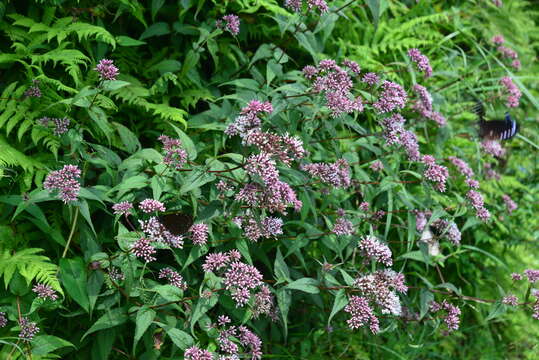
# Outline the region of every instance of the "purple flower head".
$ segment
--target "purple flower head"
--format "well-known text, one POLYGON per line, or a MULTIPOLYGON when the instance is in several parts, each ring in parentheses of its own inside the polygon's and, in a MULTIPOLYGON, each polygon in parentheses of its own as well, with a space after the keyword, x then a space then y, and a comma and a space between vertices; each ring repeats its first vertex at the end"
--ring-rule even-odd
POLYGON ((501 157, 505 154, 505 150, 498 141, 494 140, 484 140, 481 144, 481 146, 482 150, 491 155, 495 157, 501 157))
POLYGON ((351 183, 350 174, 350 168, 348 162, 344 159, 340 159, 333 163, 319 163, 302 165, 301 169, 310 173, 312 176, 317 177, 323 182, 330 185, 337 187, 349 187, 351 183))
POLYGON ((513 306, 517 306, 518 304, 518 299, 515 295, 511 294, 508 294, 510 295, 507 295, 502 299, 502 303, 506 305, 513 306))
POLYGON ((504 6, 503 5, 503 1, 501 0, 492 0, 492 2, 495 6, 500 7, 504 6))
POLYGON ((2 328, 6 326, 8 321, 6 316, 5 312, 0 312, 0 328, 2 328))
MULTIPOLYGON (((332 117, 337 117, 345 113, 350 113, 354 111, 363 112, 363 104, 360 97, 354 97, 351 92, 353 86, 353 82, 348 71, 337 65, 334 60, 323 60, 318 63, 318 68, 313 69, 312 67, 308 68, 304 72, 307 78, 311 79, 315 76, 312 88, 315 93, 320 93, 324 92, 326 100, 327 106, 332 112, 332 117)), ((360 70, 358 65, 354 62, 344 60, 344 66, 348 67, 353 74, 360 70)))
POLYGON ((53 118, 52 121, 54 124, 54 133, 56 136, 60 136, 60 135, 65 133, 68 131, 68 127, 70 123, 70 119, 66 117, 62 118, 53 118))
POLYGON ((231 323, 231 321, 229 317, 225 315, 220 315, 218 318, 217 322, 219 326, 224 326, 229 323, 231 323))
POLYGON ((229 14, 222 17, 222 19, 217 21, 216 24, 217 27, 226 31, 228 31, 233 35, 235 36, 239 34, 240 30, 240 20, 238 16, 233 14, 229 14))
POLYGON ((389 117, 385 118, 380 122, 383 128, 382 134, 388 146, 395 145, 401 145, 400 137, 403 133, 405 131, 403 127, 405 120, 401 115, 397 113, 389 117))
POLYGON ((496 35, 491 38, 491 42, 497 45, 500 45, 504 43, 505 41, 503 35, 499 34, 500 35, 496 35))
POLYGON ((277 159, 288 165, 290 165, 294 159, 298 160, 302 158, 307 154, 303 146, 303 142, 299 137, 286 134, 283 136, 271 133, 259 131, 260 130, 251 130, 243 139, 243 145, 252 146, 257 146, 260 152, 277 159))
POLYGON ((514 60, 511 62, 511 66, 516 70, 520 70, 522 65, 520 61, 521 60, 514 60))
POLYGON ((42 95, 42 93, 38 85, 39 84, 39 80, 34 79, 32 82, 33 84, 34 85, 30 87, 24 92, 24 96, 29 97, 33 97, 40 98, 42 95))
POLYGON ((365 212, 369 210, 370 206, 371 205, 367 202, 362 202, 359 206, 359 208, 360 210, 365 212))
POLYGON ((425 212, 417 211, 416 212, 416 227, 417 231, 422 232, 424 229, 428 221, 427 217, 425 212))
POLYGON ((276 162, 272 160, 269 154, 265 153, 259 153, 261 154, 251 155, 246 161, 245 169, 248 174, 252 176, 256 176, 260 177, 267 186, 271 186, 278 182, 279 175, 278 171, 276 167, 276 162))
POLYGON ((484 201, 482 195, 478 192, 474 190, 469 190, 466 196, 469 199, 470 203, 476 210, 483 207, 484 203, 484 201))
POLYGON ((174 248, 183 248, 183 236, 175 235, 168 231, 164 225, 160 222, 158 218, 154 216, 145 221, 140 219, 139 222, 141 229, 145 234, 146 237, 152 241, 159 242, 163 243, 174 248))
POLYGON ((390 248, 386 245, 380 242, 379 240, 372 236, 366 236, 362 237, 359 243, 359 248, 362 255, 376 262, 379 262, 387 266, 391 266, 393 264, 392 259, 392 254, 390 248))
POLYGON ((359 74, 361 70, 359 65, 354 61, 348 60, 344 60, 343 63, 343 65, 349 68, 350 70, 351 71, 356 74, 359 74))
POLYGON ((443 309, 446 313, 443 319, 446 325, 447 330, 444 334, 448 334, 453 331, 458 330, 460 322, 460 317, 461 311, 458 307, 451 304, 445 300, 440 304, 435 302, 431 302, 430 307, 431 312, 437 312, 443 309))
POLYGON ((412 131, 406 130, 401 133, 400 140, 401 144, 404 148, 410 161, 416 161, 420 160, 421 156, 419 150, 419 145, 417 140, 417 136, 412 131))
POLYGON ((378 318, 374 315, 374 311, 369 305, 368 299, 358 296, 351 296, 347 305, 345 306, 344 311, 350 314, 351 318, 347 322, 348 326, 352 329, 356 329, 368 325, 372 333, 375 334, 379 332, 379 323, 378 318))
POLYGON ((254 217, 248 217, 241 220, 241 221, 246 223, 244 224, 240 223, 246 237, 253 242, 257 242, 261 238, 270 238, 282 234, 282 227, 283 223, 282 219, 278 218, 270 217, 265 217, 259 223, 254 217))
POLYGON ((539 280, 539 270, 528 269, 524 271, 524 273, 530 283, 533 283, 539 280))
POLYGON ((22 317, 20 320, 19 324, 20 328, 20 332, 18 336, 20 340, 28 342, 30 342, 34 337, 40 330, 36 323, 34 322, 30 322, 30 320, 26 317, 22 317))
POLYGON ((517 209, 517 204, 507 195, 505 194, 501 196, 506 206, 507 210, 509 213, 510 214, 515 210, 517 209))
POLYGON ((402 293, 406 293, 408 288, 404 283, 404 275, 389 269, 385 270, 379 270, 373 273, 364 275, 356 279, 354 285, 361 293, 364 296, 371 300, 380 307, 383 314, 392 314, 397 316, 401 315, 402 309, 400 301, 396 292, 402 293))
POLYGON ((162 268, 158 274, 158 278, 165 278, 169 281, 170 285, 174 286, 183 290, 186 290, 188 286, 187 285, 182 276, 177 272, 170 268, 162 268))
POLYGON ((374 171, 378 171, 378 172, 383 170, 384 168, 384 166, 382 162, 378 160, 375 161, 368 167, 374 171))
POLYGON ((364 74, 361 80, 364 83, 370 86, 374 86, 378 84, 380 80, 377 74, 372 72, 371 72, 364 74))
POLYGON ((182 146, 181 140, 177 139, 171 138, 165 135, 162 135, 157 138, 163 143, 163 149, 165 153, 163 159, 163 163, 177 170, 182 168, 188 159, 188 154, 182 146))
POLYGON ((521 96, 521 92, 516 85, 515 85, 510 77, 503 77, 500 81, 500 83, 504 86, 506 91, 508 95, 506 105, 508 107, 518 107, 519 105, 519 100, 521 96))
POLYGON ((191 233, 191 237, 194 245, 202 245, 206 244, 208 237, 208 225, 201 223, 197 224, 193 224, 190 228, 189 230, 191 233))
POLYGON ((457 246, 460 245, 461 233, 457 226, 454 222, 449 222, 442 219, 438 219, 431 224, 439 233, 443 233, 453 244, 457 246))
POLYGON ((432 74, 432 69, 429 62, 429 59, 424 55, 417 49, 413 48, 408 51, 408 55, 413 62, 417 65, 418 69, 424 73, 425 78, 429 78, 432 74))
POLYGON ((335 222, 332 232, 337 235, 351 235, 354 233, 353 226, 352 222, 349 220, 343 217, 339 217, 335 222))
POLYGON ((272 317, 275 313, 275 302, 274 297, 271 292, 268 286, 262 285, 259 292, 255 295, 255 299, 252 311, 253 311, 253 317, 256 319, 262 314, 272 317))
POLYGON ((260 131, 261 121, 259 117, 259 113, 271 113, 273 109, 271 102, 261 102, 257 100, 252 100, 248 105, 241 110, 240 115, 236 118, 234 122, 229 125, 224 133, 230 136, 238 135, 243 138, 248 135, 251 131, 256 130, 260 131))
POLYGON ((465 176, 466 178, 470 178, 474 176, 474 172, 473 171, 465 161, 461 159, 454 156, 450 156, 448 159, 452 162, 452 164, 456 166, 461 174, 465 176))
POLYGON ((430 94, 426 88, 418 84, 417 84, 412 88, 418 97, 418 99, 411 108, 419 113, 423 117, 432 120, 437 123, 438 126, 443 126, 446 124, 446 120, 444 116, 438 112, 433 110, 432 103, 432 98, 430 94))
POLYGON ((122 201, 124 202, 117 203, 112 206, 113 210, 114 210, 114 214, 128 216, 133 208, 133 204, 131 202, 127 201, 122 201))
POLYGON ((49 286, 44 284, 38 283, 32 289, 33 292, 36 293, 39 298, 45 299, 49 298, 52 302, 58 299, 58 295, 57 295, 55 290, 54 290, 49 286))
POLYGON ((108 274, 111 280, 116 281, 116 282, 121 281, 125 279, 125 274, 122 273, 118 268, 114 267, 112 268, 111 268, 108 274))
POLYGON ((220 252, 208 254, 206 257, 205 262, 202 267, 205 272, 215 271, 227 267, 231 262, 239 260, 241 256, 237 250, 232 250, 227 253, 220 252))
MULTIPOLYGON (((309 11, 314 11, 312 10, 316 8, 321 12, 319 13, 324 13, 329 11, 329 8, 325 0, 307 0, 307 4, 309 11)), ((301 12, 302 5, 303 1, 301 0, 285 0, 284 6, 296 12, 301 12)))
POLYGON ((80 185, 77 180, 81 175, 81 170, 77 166, 71 165, 65 165, 61 170, 53 171, 48 174, 44 182, 44 189, 51 191, 57 190, 59 198, 65 203, 76 201, 80 190, 80 185))
POLYGON ((96 71, 99 73, 100 80, 116 80, 116 79, 119 74, 119 69, 114 65, 112 60, 104 59, 102 59, 94 69, 96 71))
POLYGON ((235 300, 237 308, 245 305, 249 299, 251 290, 262 284, 262 275, 254 266, 239 262, 232 262, 224 275, 224 282, 225 288, 231 292, 231 296, 235 300))
POLYGON ((184 355, 184 360, 211 360, 214 358, 213 357, 212 353, 206 350, 201 349, 195 346, 193 346, 185 350, 184 355))
POLYGON ((139 205, 139 209, 143 211, 145 213, 149 213, 158 211, 162 212, 166 211, 164 204, 157 200, 151 199, 146 199, 142 201, 141 201, 139 205))
POLYGON ((476 180, 469 178, 468 177, 465 181, 468 186, 472 189, 478 189, 479 187, 479 182, 476 180))
POLYGON ((518 59, 518 54, 512 49, 508 47, 504 46, 499 46, 497 49, 502 55, 504 58, 517 59, 518 59))
POLYGON ((138 240, 132 245, 132 250, 135 255, 136 256, 144 259, 145 262, 149 262, 154 261, 157 259, 153 256, 156 252, 155 248, 150 244, 150 240, 146 238, 143 237, 138 240))
POLYGON ((427 165, 423 175, 427 179, 435 183, 434 186, 435 189, 441 192, 445 192, 446 188, 445 184, 449 175, 448 170, 445 166, 438 165, 430 159, 434 157, 427 155, 423 157, 423 162, 427 165))
POLYGON ((386 80, 382 84, 382 92, 378 100, 372 106, 380 113, 384 113, 393 111, 397 109, 402 109, 405 107, 407 100, 407 95, 405 91, 401 85, 386 80))
POLYGON ((512 272, 511 277, 513 281, 518 281, 522 280, 522 275, 517 273, 513 273, 512 272))

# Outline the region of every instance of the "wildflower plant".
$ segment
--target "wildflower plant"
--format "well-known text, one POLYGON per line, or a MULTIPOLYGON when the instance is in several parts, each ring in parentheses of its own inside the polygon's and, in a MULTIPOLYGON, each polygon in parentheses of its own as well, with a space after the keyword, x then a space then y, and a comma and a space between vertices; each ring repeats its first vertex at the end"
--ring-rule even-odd
MULTIPOLYGON (((127 4, 111 2, 85 8, 72 1, 65 7, 8 4, 2 30, 6 38, 0 63, 7 70, 0 101, 1 196, 0 257, 0 357, 25 356, 169 359, 261 359, 266 356, 329 357, 327 352, 350 338, 372 355, 386 348, 403 358, 430 357, 435 342, 458 355, 453 338, 476 335, 472 329, 523 312, 529 322, 539 319, 538 265, 508 268, 503 246, 531 242, 537 195, 528 146, 535 146, 534 139, 503 141, 480 139, 472 130, 477 120, 471 109, 477 97, 485 101, 489 118, 510 111, 521 125, 530 120, 524 115, 537 108, 537 89, 529 88, 530 54, 504 29, 482 29, 475 44, 450 19, 477 25, 506 10, 501 1, 480 8, 472 2, 458 3, 470 16, 463 16, 446 2, 435 0, 434 8, 424 2, 365 2, 306 0, 247 2, 152 2, 151 6, 135 0, 127 4), (400 346, 413 340, 422 346, 400 346)), ((516 6, 515 15, 524 16, 524 8, 516 6)))

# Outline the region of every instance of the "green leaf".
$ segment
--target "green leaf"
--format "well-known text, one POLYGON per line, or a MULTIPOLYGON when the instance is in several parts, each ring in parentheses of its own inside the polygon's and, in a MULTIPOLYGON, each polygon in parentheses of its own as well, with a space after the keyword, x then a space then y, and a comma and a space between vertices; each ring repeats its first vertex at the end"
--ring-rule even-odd
POLYGON ((191 316, 190 323, 190 330, 193 335, 194 333, 194 327, 197 321, 212 308, 217 304, 218 300, 218 296, 212 295, 209 299, 200 297, 195 305, 191 316))
POLYGON ((489 314, 485 319, 485 321, 489 321, 499 317, 507 312, 507 306, 503 304, 500 302, 496 302, 496 303, 492 305, 489 314))
POLYGON ((139 38, 139 40, 143 40, 147 38, 169 34, 171 32, 170 28, 168 24, 164 22, 158 22, 153 24, 144 31, 139 38))
POLYGON ((348 301, 345 290, 341 289, 337 291, 332 309, 327 322, 328 326, 329 326, 331 321, 333 317, 347 305, 348 301))
POLYGON ((277 250, 274 266, 275 278, 276 276, 277 283, 285 282, 289 282, 291 281, 289 272, 288 267, 285 262, 281 252, 279 248, 277 250))
POLYGON ((284 338, 287 338, 288 328, 287 319, 291 303, 291 295, 289 291, 284 288, 279 288, 276 292, 277 303, 279 308, 284 327, 284 338))
POLYGON ((113 122, 112 125, 115 126, 120 136, 120 138, 126 149, 130 153, 134 153, 142 148, 137 136, 133 132, 123 125, 115 122, 113 122))
POLYGON ((67 259, 64 258, 60 260, 60 279, 68 295, 72 298, 87 312, 89 312, 90 306, 86 283, 87 278, 86 267, 81 257, 75 257, 77 258, 67 259))
POLYGON ((200 187, 207 183, 214 181, 216 177, 213 174, 205 172, 204 170, 194 169, 184 181, 180 189, 180 194, 184 194, 200 187))
POLYGON ((182 143, 182 147, 187 151, 189 159, 190 160, 192 161, 196 159, 197 155, 197 151, 195 146, 193 142, 189 136, 188 136, 181 130, 177 127, 172 124, 169 125, 175 130, 175 131, 178 135, 182 143))
POLYGON ((95 322, 86 333, 82 336, 81 341, 90 334, 100 330, 107 329, 120 325, 126 322, 129 318, 125 309, 126 308, 116 308, 108 311, 95 322))
POLYGON ((176 328, 165 328, 165 330, 174 344, 183 351, 194 344, 194 341, 192 337, 187 333, 183 331, 176 328))
POLYGON ((145 306, 139 309, 137 313, 136 320, 136 326, 135 331, 133 349, 133 353, 136 345, 140 339, 149 327, 153 321, 157 313, 152 309, 145 306))
POLYGON ((146 42, 134 39, 130 37, 126 36, 117 36, 116 39, 117 43, 121 46, 128 47, 145 45, 147 43, 146 42))
POLYGON ((379 20, 381 16, 388 6, 387 0, 366 0, 368 6, 370 10, 373 17, 373 21, 375 28, 378 26, 379 20))
POLYGON ((315 279, 306 277, 294 281, 289 284, 284 288, 289 289, 299 290, 307 293, 314 294, 318 294, 319 290, 318 285, 319 285, 319 281, 315 279))
POLYGON ((55 336, 49 335, 37 335, 32 341, 32 354, 37 356, 41 355, 45 355, 50 353, 57 349, 65 347, 76 347, 72 343, 61 338, 55 336))
POLYGON ((107 80, 105 81, 104 81, 102 86, 104 90, 109 91, 114 91, 130 85, 131 85, 131 83, 126 81, 118 80, 107 80))

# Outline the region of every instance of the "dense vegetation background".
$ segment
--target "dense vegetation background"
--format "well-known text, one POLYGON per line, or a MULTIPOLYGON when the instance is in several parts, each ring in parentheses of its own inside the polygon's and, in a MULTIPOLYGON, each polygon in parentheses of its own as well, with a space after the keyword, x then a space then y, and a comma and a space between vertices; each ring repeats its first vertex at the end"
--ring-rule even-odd
POLYGON ((0 359, 208 359, 261 358, 424 359, 537 359, 539 338, 538 272, 524 270, 538 269, 539 205, 538 167, 539 75, 539 5, 534 1, 356 0, 315 1, 273 0, 159 0, 77 1, 1 1, 0 6, 0 359), (478 135, 477 101, 483 102, 486 119, 503 119, 507 110, 520 127, 516 137, 487 144, 478 135))

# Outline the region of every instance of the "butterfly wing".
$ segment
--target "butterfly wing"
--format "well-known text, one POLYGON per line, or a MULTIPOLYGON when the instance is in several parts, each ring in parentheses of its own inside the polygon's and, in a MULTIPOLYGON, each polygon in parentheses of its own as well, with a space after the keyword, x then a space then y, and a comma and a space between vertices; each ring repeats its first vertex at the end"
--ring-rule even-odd
POLYGON ((513 120, 507 112, 504 120, 498 120, 486 121, 482 120, 479 124, 480 128, 479 134, 482 138, 486 138, 490 140, 507 140, 515 136, 518 131, 519 125, 514 119, 513 120))
POLYGON ((186 233, 193 224, 193 218, 191 215, 184 213, 178 212, 176 213, 166 214, 159 217, 159 219, 164 226, 173 234, 178 236, 186 233))

